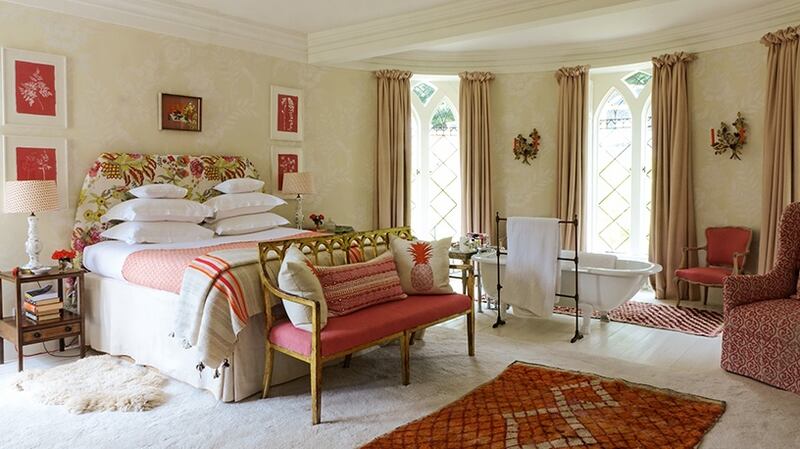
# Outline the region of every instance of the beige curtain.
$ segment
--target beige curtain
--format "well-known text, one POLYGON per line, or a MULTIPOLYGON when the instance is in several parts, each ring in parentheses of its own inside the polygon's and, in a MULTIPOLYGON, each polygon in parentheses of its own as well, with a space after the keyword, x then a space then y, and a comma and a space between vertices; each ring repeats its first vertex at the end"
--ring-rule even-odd
POLYGON ((460 78, 459 100, 461 173, 462 193, 462 232, 485 232, 491 235, 494 225, 494 212, 492 208, 490 150, 491 125, 490 82, 495 76, 488 72, 464 72, 459 74, 460 78))
POLYGON ((783 209, 792 202, 800 200, 800 128, 800 43, 799 39, 800 27, 789 28, 765 35, 762 39, 762 43, 768 46, 768 79, 766 105, 762 185, 762 218, 759 255, 759 272, 764 273, 772 267, 776 251, 778 225, 783 209))
MULTIPOLYGON (((584 156, 586 148, 586 125, 588 114, 586 107, 588 94, 589 66, 562 67, 556 73, 559 94, 558 105, 556 147, 557 153, 557 172, 556 176, 557 194, 557 215, 560 219, 569 220, 576 216, 580 219, 580 229, 586 228, 583 221, 584 179, 584 156)), ((561 244, 563 249, 575 249, 574 233, 572 228, 563 226, 561 234, 561 244)), ((578 238, 583 248, 583 231, 578 238)))
POLYGON ((406 226, 410 225, 410 181, 411 159, 411 119, 410 82, 411 72, 396 70, 380 70, 375 73, 377 80, 377 100, 378 106, 377 117, 378 135, 376 168, 375 225, 379 228, 406 226))
MULTIPOLYGON (((653 162, 652 210, 650 234, 650 260, 660 264, 664 270, 654 277, 656 298, 673 298, 677 296, 676 285, 673 280, 675 270, 679 268, 683 247, 696 247, 696 236, 693 189, 687 78, 687 66, 695 56, 681 52, 653 58, 652 112, 653 162)), ((697 262, 690 261, 690 266, 697 262)))

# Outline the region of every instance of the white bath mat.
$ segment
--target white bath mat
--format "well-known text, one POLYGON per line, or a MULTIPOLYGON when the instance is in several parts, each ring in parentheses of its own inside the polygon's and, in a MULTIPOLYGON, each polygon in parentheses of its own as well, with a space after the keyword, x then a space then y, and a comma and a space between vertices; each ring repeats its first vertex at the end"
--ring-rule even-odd
POLYGON ((165 395, 161 387, 166 382, 163 376, 154 371, 108 355, 85 357, 72 363, 43 370, 32 370, 21 372, 13 383, 19 390, 28 393, 35 399, 45 404, 66 406, 71 413, 81 413, 97 411, 146 411, 164 402, 165 395))

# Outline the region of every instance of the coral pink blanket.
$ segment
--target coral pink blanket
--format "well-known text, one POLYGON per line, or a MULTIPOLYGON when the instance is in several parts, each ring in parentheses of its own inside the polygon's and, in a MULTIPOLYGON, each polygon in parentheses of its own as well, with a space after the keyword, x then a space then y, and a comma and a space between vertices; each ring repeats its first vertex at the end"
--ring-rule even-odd
MULTIPOLYGON (((177 249, 153 249, 137 251, 129 255, 124 262, 122 273, 126 281, 134 284, 179 294, 181 289, 183 279, 186 268, 196 259, 209 253, 222 250, 237 249, 257 248, 259 242, 251 241, 222 244, 197 248, 177 249)), ((295 235, 289 239, 296 239, 310 237, 323 234, 311 231, 295 235)))

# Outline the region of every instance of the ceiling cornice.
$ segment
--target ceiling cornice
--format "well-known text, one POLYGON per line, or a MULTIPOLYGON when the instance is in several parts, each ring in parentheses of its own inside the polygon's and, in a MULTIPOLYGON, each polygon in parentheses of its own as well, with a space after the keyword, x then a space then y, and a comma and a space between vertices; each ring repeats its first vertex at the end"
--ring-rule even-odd
POLYGON ((416 51, 336 65, 343 67, 365 70, 392 68, 410 70, 416 73, 443 74, 454 73, 464 70, 488 70, 498 73, 511 73, 554 70, 563 66, 588 64, 594 67, 614 66, 644 61, 663 53, 675 51, 702 52, 758 41, 765 33, 800 23, 800 2, 787 0, 756 8, 737 14, 722 17, 718 20, 678 27, 633 38, 597 42, 590 45, 568 45, 502 50, 463 52, 432 52, 416 51))
POLYGON ((337 64, 393 54, 421 48, 431 44, 444 44, 467 38, 477 38, 500 30, 509 31, 522 27, 527 27, 621 11, 669 1, 663 0, 462 0, 457 6, 446 4, 435 7, 358 24, 308 34, 308 61, 314 64, 337 64))
POLYGON ((307 40, 305 34, 228 16, 200 8, 189 8, 148 0, 6 0, 12 3, 23 5, 143 30, 231 48, 238 49, 299 62, 307 62, 307 40))

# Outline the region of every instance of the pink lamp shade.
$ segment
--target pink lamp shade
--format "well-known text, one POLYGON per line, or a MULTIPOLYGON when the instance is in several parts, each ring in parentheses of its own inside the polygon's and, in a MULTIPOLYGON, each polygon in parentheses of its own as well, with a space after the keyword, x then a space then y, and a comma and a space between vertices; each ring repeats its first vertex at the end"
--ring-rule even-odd
POLYGON ((297 172, 293 173, 285 173, 283 180, 283 188, 282 192, 288 194, 311 194, 315 193, 313 178, 311 172, 297 172))
POLYGON ((4 208, 4 213, 24 213, 29 214, 37 212, 59 209, 59 199, 57 186, 54 181, 30 180, 32 181, 10 181, 5 183, 4 208))

